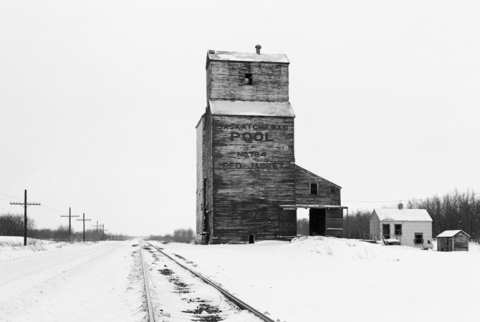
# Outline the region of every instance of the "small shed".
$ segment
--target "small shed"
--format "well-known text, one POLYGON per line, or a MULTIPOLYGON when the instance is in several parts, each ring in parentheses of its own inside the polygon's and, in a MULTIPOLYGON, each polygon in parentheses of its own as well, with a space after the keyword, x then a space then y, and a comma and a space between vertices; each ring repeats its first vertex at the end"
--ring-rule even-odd
POLYGON ((469 251, 469 240, 470 236, 462 230, 446 230, 437 236, 437 251, 443 251, 447 252, 454 251, 469 251))
POLYGON ((374 209, 370 219, 370 234, 374 239, 386 241, 386 244, 397 245, 404 245, 424 248, 432 245, 432 220, 428 213, 425 209, 403 209, 401 203, 397 209, 374 209))

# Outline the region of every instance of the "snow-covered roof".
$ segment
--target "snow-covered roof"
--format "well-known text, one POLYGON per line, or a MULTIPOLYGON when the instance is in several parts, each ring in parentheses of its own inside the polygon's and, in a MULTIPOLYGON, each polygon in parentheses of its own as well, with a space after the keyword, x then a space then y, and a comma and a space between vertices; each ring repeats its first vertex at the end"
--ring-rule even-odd
POLYGON ((259 62, 267 62, 282 63, 289 64, 289 60, 285 54, 268 54, 244 53, 228 51, 222 51, 208 50, 207 56, 209 60, 218 61, 236 61, 259 62))
POLYGON ((453 237, 459 233, 461 232, 465 234, 467 237, 471 237, 463 231, 461 230, 446 230, 437 236, 437 238, 440 237, 453 237))
POLYGON ((289 102, 272 102, 250 101, 237 101, 215 100, 210 100, 209 104, 212 115, 224 115, 257 116, 266 116, 289 117, 295 117, 293 109, 289 102))
POLYGON ((380 221, 432 221, 432 220, 428 213, 425 209, 400 209, 402 210, 396 209, 375 209, 374 212, 378 217, 380 221))

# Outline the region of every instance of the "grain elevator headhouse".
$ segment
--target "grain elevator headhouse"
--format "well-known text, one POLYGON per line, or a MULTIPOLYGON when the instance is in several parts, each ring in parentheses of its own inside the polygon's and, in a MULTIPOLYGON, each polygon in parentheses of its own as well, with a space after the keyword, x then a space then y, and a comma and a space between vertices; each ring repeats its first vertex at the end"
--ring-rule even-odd
POLYGON ((244 53, 208 50, 206 64, 207 96, 207 108, 197 125, 197 241, 205 243, 243 243, 296 235, 296 208, 310 208, 311 234, 343 236, 342 211, 340 200, 340 187, 296 165, 294 150, 294 112, 289 101, 289 62, 285 54, 262 54, 257 44, 255 53, 244 53))

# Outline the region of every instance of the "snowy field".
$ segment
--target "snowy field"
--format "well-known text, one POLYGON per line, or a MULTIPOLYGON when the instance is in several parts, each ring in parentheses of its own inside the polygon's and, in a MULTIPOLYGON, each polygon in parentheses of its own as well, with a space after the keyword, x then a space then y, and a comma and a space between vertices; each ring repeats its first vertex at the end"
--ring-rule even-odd
POLYGON ((133 271, 132 242, 113 242, 77 244, 57 243, 43 241, 29 240, 29 246, 23 248, 23 237, 0 237, 0 321, 16 322, 93 321, 122 321, 129 322, 140 321, 144 315, 142 308, 143 302, 140 285, 136 281, 136 277, 133 271))
POLYGON ((447 252, 425 251, 405 246, 385 246, 370 244, 361 241, 331 238, 311 237, 294 240, 291 244, 286 242, 260 242, 250 245, 212 245, 206 246, 179 244, 164 244, 165 250, 182 256, 192 262, 191 267, 203 273, 252 306, 268 314, 274 321, 357 321, 379 322, 396 321, 480 321, 480 294, 477 289, 480 284, 480 246, 471 244, 470 252, 447 252))
MULTIPOLYGON (((220 284, 236 296, 277 321, 283 322, 308 321, 455 321, 480 321, 478 284, 480 286, 480 246, 471 244, 470 252, 451 252, 423 251, 410 247, 373 245, 359 241, 331 238, 312 237, 297 239, 291 242, 266 241, 250 245, 209 245, 167 244, 162 246, 165 251, 185 258, 184 263, 220 284)), ((0 321, 45 321, 144 321, 145 314, 142 310, 143 301, 138 269, 135 265, 136 241, 71 244, 36 241, 24 249, 22 238, 0 238, 0 321)), ((163 321, 175 321, 172 317, 164 316, 163 321)), ((157 262, 163 268, 171 264, 157 262)), ((158 294, 162 292, 163 287, 155 289, 158 294)))

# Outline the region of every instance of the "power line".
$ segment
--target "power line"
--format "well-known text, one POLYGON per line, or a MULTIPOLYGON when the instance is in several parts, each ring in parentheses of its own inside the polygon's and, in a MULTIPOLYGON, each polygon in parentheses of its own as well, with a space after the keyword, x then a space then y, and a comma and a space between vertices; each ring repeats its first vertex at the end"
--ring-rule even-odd
POLYGON ((366 203, 370 202, 374 203, 375 202, 397 202, 400 200, 381 200, 371 201, 373 200, 367 201, 358 201, 346 200, 342 200, 342 202, 362 203, 366 203))
POLYGON ((40 206, 42 204, 33 202, 29 203, 27 201, 27 190, 25 190, 24 193, 24 202, 10 202, 11 205, 20 205, 24 207, 24 246, 27 246, 27 207, 32 205, 36 205, 40 206))
MULTIPOLYGON (((395 182, 393 183, 398 183, 407 182, 422 178, 439 175, 444 173, 451 172, 467 168, 478 166, 480 166, 480 163, 475 163, 469 165, 458 167, 431 173, 413 177, 405 178, 402 180, 398 180, 394 179, 390 180, 382 181, 381 184, 395 182)), ((363 185, 359 186, 350 188, 348 188, 352 190, 365 187, 367 185, 363 185)))
POLYGON ((77 221, 83 221, 83 241, 85 244, 85 221, 89 221, 92 219, 85 219, 85 213, 83 213, 83 219, 77 219, 77 221))
POLYGON ((74 216, 71 215, 71 207, 69 207, 69 215, 67 216, 60 216, 63 217, 68 217, 69 219, 69 238, 70 242, 72 241, 71 234, 71 218, 74 217, 79 217, 78 215, 74 216))

